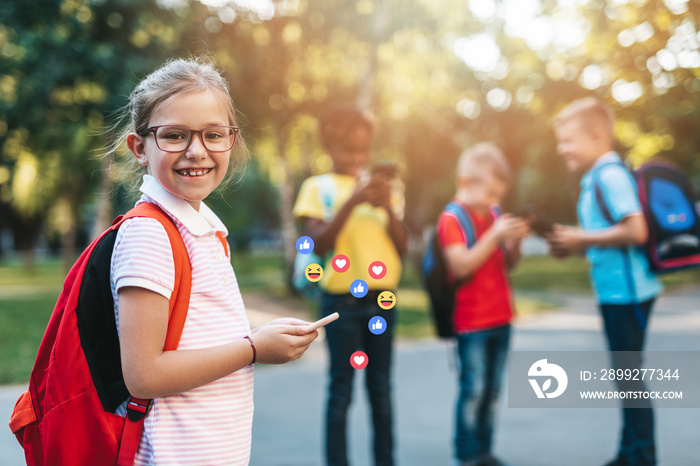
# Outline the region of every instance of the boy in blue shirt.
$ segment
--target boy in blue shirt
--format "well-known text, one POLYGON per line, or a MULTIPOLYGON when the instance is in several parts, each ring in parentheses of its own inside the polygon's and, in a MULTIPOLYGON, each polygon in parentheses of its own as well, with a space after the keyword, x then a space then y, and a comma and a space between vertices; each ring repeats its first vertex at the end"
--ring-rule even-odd
MULTIPOLYGON (((605 333, 613 364, 618 367, 622 365, 618 351, 636 352, 633 362, 625 361, 625 367, 640 367, 647 324, 655 298, 660 294, 662 287, 651 270, 649 262, 641 247, 647 240, 648 232, 633 178, 614 149, 613 115, 610 109, 598 98, 590 97, 571 102, 555 119, 554 126, 557 139, 557 151, 564 157, 569 171, 582 173, 577 210, 580 227, 556 225, 548 238, 551 254, 557 257, 565 257, 573 253, 585 251, 590 267, 590 277, 603 319, 605 333)), ((631 408, 623 402, 623 428, 618 456, 605 466, 652 466, 656 464, 653 425, 653 414, 650 402, 646 401, 643 408, 631 408)), ((644 389, 641 382, 620 384, 620 389, 644 389)))

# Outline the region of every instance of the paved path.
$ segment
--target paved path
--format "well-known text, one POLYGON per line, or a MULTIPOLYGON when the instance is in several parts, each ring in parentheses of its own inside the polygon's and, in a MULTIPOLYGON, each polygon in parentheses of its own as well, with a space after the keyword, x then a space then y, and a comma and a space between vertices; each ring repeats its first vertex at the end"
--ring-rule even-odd
MULTIPOLYGON (((323 343, 317 344, 300 360, 283 366, 259 366, 256 370, 252 465, 273 466, 306 466, 321 465, 322 443, 321 429, 326 380, 326 355, 323 343)), ((398 342, 394 367, 394 397, 398 463, 403 466, 423 466, 446 465, 450 463, 453 413, 456 385, 452 351, 444 343, 428 340, 415 342, 398 342)), ((601 465, 614 456, 620 427, 619 409, 509 409, 503 395, 498 418, 494 453, 510 464, 518 466, 570 466, 601 465)), ((516 324, 512 342, 513 350, 604 350, 600 320, 589 297, 560 296, 566 306, 564 311, 520 319, 516 324)), ((650 325, 647 350, 700 350, 700 290, 687 290, 659 299, 650 325)), ((700 466, 700 409, 656 409, 657 450, 660 466, 700 466)), ((370 465, 370 427, 362 377, 356 377, 356 390, 349 420, 351 459, 354 465, 370 465)), ((7 429, 0 428, 0 465, 12 466, 23 464, 20 449, 7 429)), ((7 419, 13 403, 23 387, 0 387, 0 419, 7 419)))

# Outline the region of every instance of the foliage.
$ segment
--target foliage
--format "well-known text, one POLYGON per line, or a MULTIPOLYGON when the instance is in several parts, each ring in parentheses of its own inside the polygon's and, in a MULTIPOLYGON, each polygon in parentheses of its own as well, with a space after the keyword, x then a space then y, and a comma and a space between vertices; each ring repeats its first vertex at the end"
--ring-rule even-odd
POLYGON ((0 9, 0 33, 2 48, 0 57, 0 144, 0 169, 10 174, 0 181, 0 200, 17 213, 18 220, 36 218, 52 220, 47 227, 64 235, 64 246, 72 248, 81 218, 81 209, 100 180, 101 164, 94 153, 106 144, 104 126, 109 120, 109 114, 123 104, 123 96, 129 93, 134 74, 153 67, 154 57, 172 50, 177 41, 177 29, 181 23, 175 13, 161 10, 154 1, 108 0, 97 2, 82 0, 43 0, 34 2, 4 2, 0 9), (125 56, 131 57, 127 64, 122 60, 125 56))
POLYGON ((240 191, 227 191, 212 200, 225 215, 239 244, 269 228, 283 228, 285 246, 294 232, 290 209, 299 185, 306 176, 328 170, 332 164, 317 142, 316 118, 333 104, 350 103, 372 110, 379 123, 374 157, 401 162, 407 202, 406 221, 416 236, 430 223, 453 192, 454 166, 461 149, 484 139, 500 143, 518 176, 504 207, 510 211, 531 202, 556 221, 575 221, 576 180, 566 173, 554 147, 550 119, 568 100, 595 93, 610 102, 619 118, 616 128, 621 150, 636 164, 656 155, 668 156, 698 178, 698 108, 700 56, 697 27, 699 10, 696 0, 487 0, 469 3, 462 0, 271 0, 256 2, 201 0, 39 0, 28 3, 2 2, 0 12, 0 204, 38 229, 38 219, 51 218, 55 230, 68 231, 80 221, 81 206, 91 200, 104 168, 91 154, 106 143, 103 130, 138 80, 171 56, 210 53, 224 69, 254 158, 240 191))

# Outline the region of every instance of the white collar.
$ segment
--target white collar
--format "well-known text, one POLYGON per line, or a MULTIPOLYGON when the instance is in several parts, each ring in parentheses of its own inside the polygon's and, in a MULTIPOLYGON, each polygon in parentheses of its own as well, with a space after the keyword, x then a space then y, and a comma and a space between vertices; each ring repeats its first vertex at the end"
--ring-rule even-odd
POLYGON ((225 226, 212 210, 201 201, 199 211, 195 210, 187 201, 174 195, 163 188, 152 175, 143 175, 143 183, 139 190, 146 196, 142 196, 141 201, 153 201, 161 207, 174 218, 181 222, 194 236, 203 236, 218 231, 222 232, 226 236, 228 232, 225 226))

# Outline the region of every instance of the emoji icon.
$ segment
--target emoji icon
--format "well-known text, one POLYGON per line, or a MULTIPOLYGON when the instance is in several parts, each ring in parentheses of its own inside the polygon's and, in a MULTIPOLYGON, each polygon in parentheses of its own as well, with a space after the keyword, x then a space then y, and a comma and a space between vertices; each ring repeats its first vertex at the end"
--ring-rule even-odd
POLYGON ((368 288, 367 283, 363 280, 359 279, 352 282, 351 287, 351 293, 354 297, 359 298, 366 296, 368 292, 368 288))
POLYGON ((342 273, 348 270, 350 263, 348 257, 342 254, 338 254, 333 258, 331 263, 334 270, 339 273, 342 273))
POLYGON ((374 316, 369 320, 368 327, 371 332, 376 335, 382 334, 387 329, 387 325, 386 320, 382 317, 378 316, 374 316))
POLYGON ((351 355, 350 359, 350 363, 353 368, 358 370, 363 369, 367 366, 368 362, 368 357, 364 352, 360 351, 356 351, 351 355))
POLYGON ((369 269, 369 274, 371 278, 375 279, 379 279, 383 278, 386 274, 386 266, 380 261, 375 261, 370 264, 369 269))
POLYGON ((318 264, 313 263, 306 267, 305 271, 305 275, 308 280, 312 282, 317 282, 321 280, 323 276, 323 268, 318 264))
POLYGON ((312 252, 314 247, 314 242, 310 237, 306 236, 302 236, 297 239, 296 243, 296 247, 297 251, 301 254, 308 254, 312 252))
POLYGON ((377 299, 378 304, 382 309, 387 310, 391 309, 395 306, 396 302, 396 298, 393 292, 389 291, 384 291, 380 293, 377 299))

